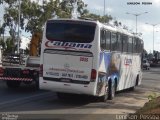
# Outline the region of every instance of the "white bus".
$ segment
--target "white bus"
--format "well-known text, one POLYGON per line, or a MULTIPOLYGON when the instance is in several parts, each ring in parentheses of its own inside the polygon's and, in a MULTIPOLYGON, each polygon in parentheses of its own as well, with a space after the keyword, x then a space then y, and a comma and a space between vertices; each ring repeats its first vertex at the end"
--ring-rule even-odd
POLYGON ((116 91, 118 91, 129 88, 133 88, 141 83, 141 53, 143 49, 143 41, 138 37, 122 29, 118 29, 101 23, 97 21, 82 20, 60 19, 55 20, 48 20, 45 26, 44 30, 42 43, 41 50, 40 75, 40 89, 44 89, 53 91, 57 92, 58 97, 69 93, 78 94, 83 94, 97 96, 101 97, 105 101, 108 99, 113 99, 116 91))

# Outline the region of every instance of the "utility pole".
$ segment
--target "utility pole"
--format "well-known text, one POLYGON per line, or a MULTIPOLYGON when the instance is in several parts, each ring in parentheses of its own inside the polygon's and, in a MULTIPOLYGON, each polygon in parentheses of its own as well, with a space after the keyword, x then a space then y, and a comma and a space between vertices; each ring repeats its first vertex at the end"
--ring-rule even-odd
POLYGON ((104 23, 106 23, 106 0, 104 0, 104 23))
POLYGON ((106 2, 105 0, 104 1, 104 17, 106 13, 105 14, 106 8, 106 4, 105 6, 106 2))
MULTIPOLYGON (((0 27, 2 30, 1 19, 0 21, 0 27)), ((1 37, 2 32, 1 30, 0 37, 1 37)))
POLYGON ((20 51, 19 52, 20 45, 20 23, 21 9, 21 4, 20 0, 18 0, 19 7, 18 10, 18 33, 17 46, 17 52, 19 55, 20 51))
POLYGON ((155 26, 159 25, 160 23, 156 24, 153 24, 145 23, 152 26, 153 28, 153 55, 154 53, 154 30, 155 26))
POLYGON ((132 13, 126 12, 126 14, 134 15, 136 18, 136 36, 137 34, 137 17, 143 14, 147 14, 149 12, 137 13, 132 13))

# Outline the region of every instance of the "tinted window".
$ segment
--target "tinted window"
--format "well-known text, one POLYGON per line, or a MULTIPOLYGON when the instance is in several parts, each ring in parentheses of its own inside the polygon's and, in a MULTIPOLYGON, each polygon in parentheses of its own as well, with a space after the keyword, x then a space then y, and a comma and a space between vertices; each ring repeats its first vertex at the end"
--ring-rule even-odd
POLYGON ((134 38, 133 41, 133 52, 135 53, 139 53, 143 52, 143 41, 142 40, 138 38, 134 38))
POLYGON ((143 51, 144 44, 142 40, 141 41, 141 54, 143 51))
POLYGON ((101 47, 101 49, 110 50, 110 37, 111 33, 110 32, 105 30, 101 30, 101 36, 100 34, 101 40, 100 38, 101 43, 100 41, 101 47))
POLYGON ((56 20, 51 20, 53 21, 49 21, 47 22, 46 33, 46 38, 49 40, 61 41, 66 42, 72 42, 85 43, 89 43, 93 41, 94 37, 96 24, 87 22, 68 21, 58 20, 60 21, 56 20))
POLYGON ((117 37, 115 33, 112 33, 111 38, 111 49, 112 51, 116 51, 117 47, 117 37))
POLYGON ((107 31, 106 32, 106 49, 109 50, 110 50, 111 46, 111 32, 107 31))
POLYGON ((136 38, 136 53, 140 52, 139 51, 139 40, 140 39, 136 38))
POLYGON ((102 50, 106 49, 106 31, 102 30, 101 29, 100 40, 101 49, 104 49, 102 50))
POLYGON ((131 54, 132 50, 132 37, 129 37, 128 42, 128 52, 130 52, 131 54))
POLYGON ((117 44, 117 51, 122 51, 122 38, 120 33, 118 33, 118 34, 117 38, 118 36, 117 41, 118 39, 117 44))
POLYGON ((141 53, 143 52, 143 44, 142 40, 138 39, 138 47, 139 45, 138 49, 139 47, 138 52, 141 53))
POLYGON ((123 52, 127 52, 128 50, 127 51, 128 47, 128 36, 124 35, 122 35, 123 45, 123 52))
POLYGON ((136 53, 137 52, 136 43, 136 38, 133 38, 133 53, 136 53))

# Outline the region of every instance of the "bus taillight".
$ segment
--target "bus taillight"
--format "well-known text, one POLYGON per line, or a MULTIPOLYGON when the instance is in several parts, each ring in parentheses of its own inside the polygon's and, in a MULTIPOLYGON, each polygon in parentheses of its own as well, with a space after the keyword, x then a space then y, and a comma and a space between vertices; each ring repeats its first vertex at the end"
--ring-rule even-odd
POLYGON ((97 71, 94 69, 92 69, 91 74, 91 81, 95 81, 97 75, 97 71))
POLYGON ((43 64, 41 64, 40 67, 39 76, 42 77, 43 77, 43 64))

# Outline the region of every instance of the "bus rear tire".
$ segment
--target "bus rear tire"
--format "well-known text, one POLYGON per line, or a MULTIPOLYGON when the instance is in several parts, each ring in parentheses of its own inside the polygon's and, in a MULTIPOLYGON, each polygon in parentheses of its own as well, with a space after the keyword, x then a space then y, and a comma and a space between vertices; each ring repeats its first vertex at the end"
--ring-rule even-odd
POLYGON ((22 81, 6 81, 7 87, 10 88, 18 88, 20 86, 21 82, 22 81))
POLYGON ((112 80, 110 80, 108 86, 108 100, 112 100, 115 96, 115 85, 112 80))

